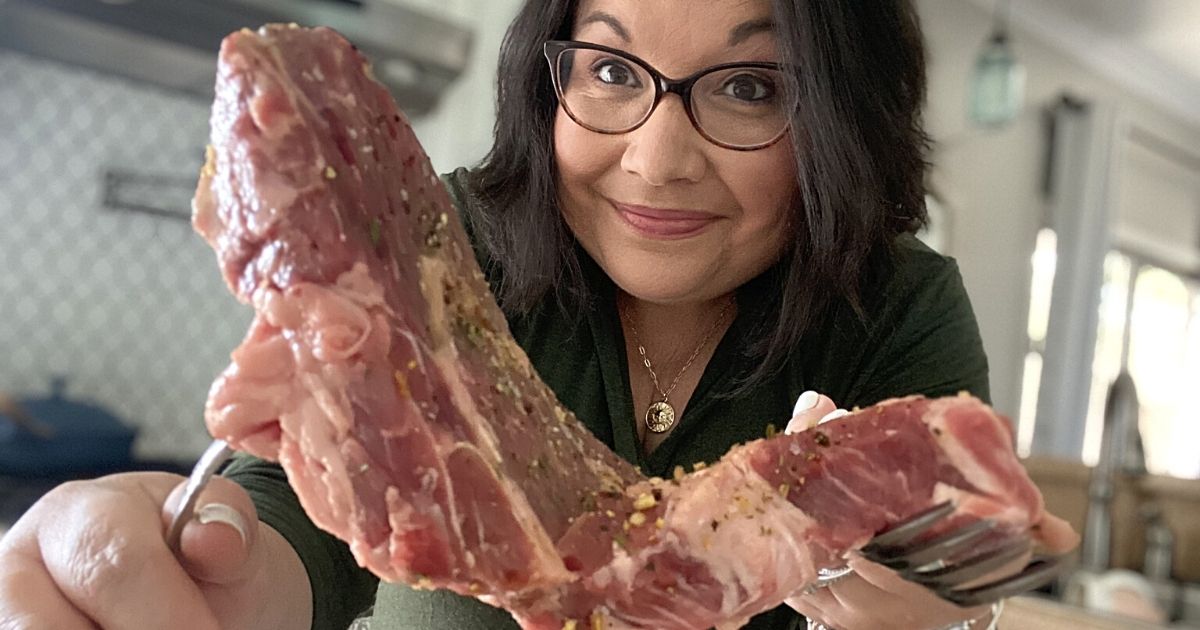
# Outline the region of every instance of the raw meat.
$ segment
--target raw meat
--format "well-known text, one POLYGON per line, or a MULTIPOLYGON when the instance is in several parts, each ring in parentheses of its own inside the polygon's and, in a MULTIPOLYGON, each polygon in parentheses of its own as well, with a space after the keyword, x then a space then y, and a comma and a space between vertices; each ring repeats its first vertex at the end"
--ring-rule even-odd
POLYGON ((959 523, 987 516, 1003 522, 1002 536, 1030 534, 1059 551, 1074 543, 1069 528, 1044 512, 1040 496, 1015 458, 1008 423, 972 397, 888 401, 815 430, 741 445, 713 466, 668 480, 646 479, 592 436, 537 377, 492 299, 454 208, 407 123, 358 51, 332 30, 276 25, 230 34, 221 47, 211 139, 194 204, 194 225, 215 250, 230 290, 257 313, 249 331, 210 393, 205 416, 211 433, 257 455, 281 462, 313 522, 348 542, 359 562, 384 579, 429 588, 447 588, 509 609, 525 628, 736 628, 755 613, 774 607, 877 532, 948 497, 957 499, 959 523))

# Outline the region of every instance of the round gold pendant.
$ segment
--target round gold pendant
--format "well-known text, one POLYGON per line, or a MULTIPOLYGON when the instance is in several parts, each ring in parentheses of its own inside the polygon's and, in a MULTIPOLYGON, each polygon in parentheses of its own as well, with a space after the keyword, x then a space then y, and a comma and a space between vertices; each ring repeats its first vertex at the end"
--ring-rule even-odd
POLYGON ((671 405, 663 400, 650 405, 645 414, 645 423, 649 431, 656 433, 663 433, 669 430, 675 422, 675 411, 671 405))

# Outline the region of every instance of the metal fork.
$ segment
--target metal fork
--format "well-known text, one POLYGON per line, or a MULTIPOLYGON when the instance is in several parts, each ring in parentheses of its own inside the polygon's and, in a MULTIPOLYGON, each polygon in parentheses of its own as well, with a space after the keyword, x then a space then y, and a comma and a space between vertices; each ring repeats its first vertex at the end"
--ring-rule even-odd
POLYGON ((905 578, 929 588, 942 598, 963 607, 972 607, 994 602, 1047 584, 1068 568, 1068 556, 1035 555, 1021 571, 1011 576, 968 588, 962 587, 1028 554, 1031 549, 1031 541, 1025 537, 1004 541, 996 545, 982 545, 995 530, 996 522, 984 519, 924 541, 917 540, 939 521, 954 512, 954 505, 946 501, 877 536, 860 551, 868 559, 896 570, 905 578))
MULTIPOLYGON (((922 512, 876 536, 859 551, 868 559, 893 569, 909 580, 925 586, 942 598, 965 608, 995 602, 1047 584, 1069 567, 1065 556, 1036 556, 1019 572, 1012 576, 969 588, 958 588, 1028 554, 1031 542, 1024 538, 1004 542, 998 545, 985 547, 979 553, 972 553, 994 530, 996 523, 984 519, 926 540, 917 540, 956 509, 952 502, 944 502, 922 512)), ((818 580, 804 590, 804 594, 810 594, 848 577, 853 573, 851 568, 819 570, 818 580)), ((811 622, 809 628, 824 628, 811 622)))
POLYGON ((231 458, 236 451, 222 440, 215 440, 206 449, 197 462, 188 478, 183 495, 175 509, 166 536, 166 541, 168 546, 176 556, 180 556, 180 545, 183 528, 194 515, 195 505, 201 492, 223 464, 231 458))

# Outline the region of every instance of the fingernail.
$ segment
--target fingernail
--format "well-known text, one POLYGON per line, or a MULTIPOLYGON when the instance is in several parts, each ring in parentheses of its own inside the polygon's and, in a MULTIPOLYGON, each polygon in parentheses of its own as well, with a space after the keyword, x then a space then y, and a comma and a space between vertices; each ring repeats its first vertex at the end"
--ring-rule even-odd
POLYGON ((849 415, 850 412, 844 409, 838 409, 824 416, 818 423, 818 425, 849 415))
POLYGON ((804 391, 798 398, 794 407, 792 416, 794 417, 815 407, 819 400, 819 395, 814 391, 804 391))
POLYGON ((233 508, 223 503, 211 503, 203 506, 197 511, 196 518, 200 524, 221 523, 229 526, 235 529, 245 544, 247 540, 247 525, 241 514, 233 508))

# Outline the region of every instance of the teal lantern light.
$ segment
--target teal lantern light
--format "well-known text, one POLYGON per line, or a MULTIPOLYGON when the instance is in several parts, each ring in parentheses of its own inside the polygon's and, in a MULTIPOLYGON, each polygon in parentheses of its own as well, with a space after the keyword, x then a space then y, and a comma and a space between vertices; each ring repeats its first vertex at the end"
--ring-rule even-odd
POLYGON ((1024 68, 1017 59, 1012 49, 1007 26, 1008 0, 998 0, 994 27, 976 61, 971 79, 970 92, 970 118, 977 124, 988 127, 1001 127, 1009 123, 1019 115, 1023 104, 1025 76, 1024 68))

